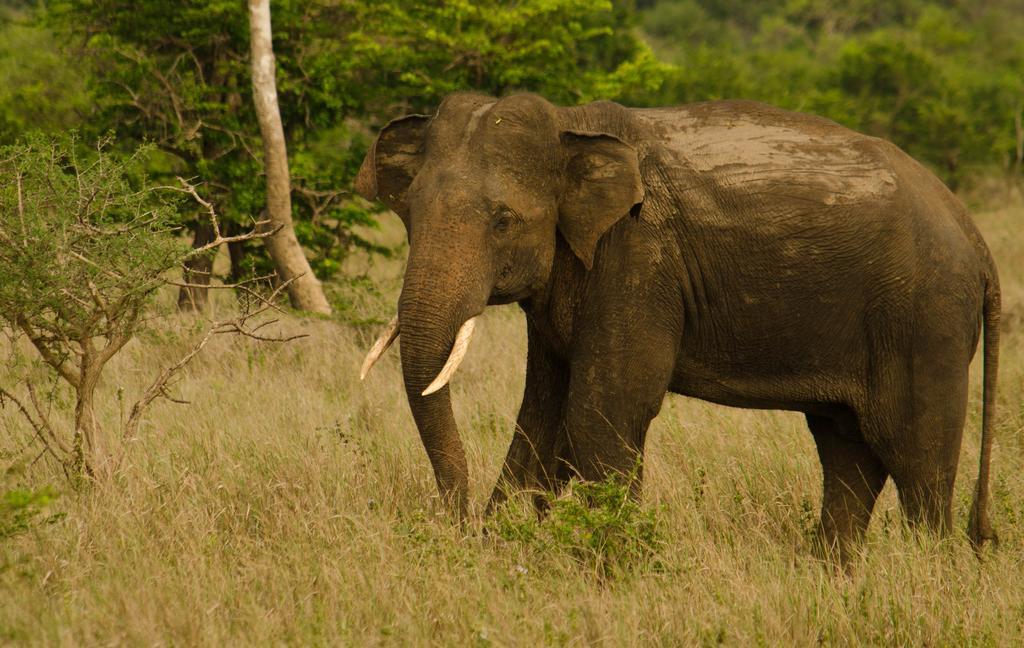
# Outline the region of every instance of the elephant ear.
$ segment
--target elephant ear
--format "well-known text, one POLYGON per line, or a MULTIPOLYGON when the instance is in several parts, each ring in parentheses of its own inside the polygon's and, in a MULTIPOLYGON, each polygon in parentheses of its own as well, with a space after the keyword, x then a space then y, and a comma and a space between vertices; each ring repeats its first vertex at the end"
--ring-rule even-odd
POLYGON ((565 172, 565 181, 559 207, 559 229, 573 251, 589 270, 592 266, 599 238, 619 220, 639 207, 644 199, 638 156, 634 148, 614 136, 606 134, 565 131, 560 136, 565 172))
POLYGON ((358 194, 369 200, 379 199, 405 219, 407 211, 406 192, 422 163, 426 129, 431 117, 423 115, 410 115, 392 121, 385 126, 368 152, 355 179, 355 188, 358 194))

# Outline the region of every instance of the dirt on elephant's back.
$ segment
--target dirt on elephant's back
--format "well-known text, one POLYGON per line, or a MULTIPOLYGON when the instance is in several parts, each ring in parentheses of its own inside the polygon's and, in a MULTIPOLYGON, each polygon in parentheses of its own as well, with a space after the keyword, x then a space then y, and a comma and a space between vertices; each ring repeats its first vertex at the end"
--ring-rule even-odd
POLYGON ((666 148, 700 174, 712 172, 719 184, 749 192, 798 191, 801 198, 828 205, 857 203, 884 198, 895 191, 897 183, 892 161, 884 150, 886 143, 850 130, 826 119, 783 110, 754 102, 711 102, 669 110, 642 111, 642 115, 656 124, 666 148))

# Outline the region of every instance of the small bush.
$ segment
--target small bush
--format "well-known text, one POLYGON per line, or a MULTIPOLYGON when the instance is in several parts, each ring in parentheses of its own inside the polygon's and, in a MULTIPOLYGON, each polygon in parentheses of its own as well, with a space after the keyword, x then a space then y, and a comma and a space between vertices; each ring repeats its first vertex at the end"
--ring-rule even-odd
POLYGON ((663 534, 655 510, 645 508, 630 497, 628 481, 616 476, 601 482, 571 482, 563 495, 546 494, 546 502, 549 507, 548 513, 539 519, 532 513, 507 505, 500 510, 489 524, 489 529, 505 541, 520 544, 543 555, 563 555, 601 578, 614 578, 637 572, 662 569, 658 556, 664 543, 663 534))
POLYGON ((0 541, 25 531, 35 522, 47 522, 56 520, 58 516, 48 516, 40 519, 47 507, 52 503, 56 496, 55 492, 49 487, 38 489, 30 489, 18 488, 7 491, 0 498, 0 541))

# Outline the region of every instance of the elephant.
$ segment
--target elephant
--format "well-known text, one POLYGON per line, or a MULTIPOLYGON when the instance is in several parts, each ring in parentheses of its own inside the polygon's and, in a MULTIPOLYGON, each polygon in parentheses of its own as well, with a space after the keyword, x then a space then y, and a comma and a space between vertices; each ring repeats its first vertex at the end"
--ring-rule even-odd
POLYGON ((984 336, 983 405, 980 466, 967 533, 977 548, 994 536, 988 509, 988 479, 995 413, 1000 305, 998 273, 988 249, 965 207, 938 178, 894 144, 847 129, 831 120, 750 101, 712 101, 665 108, 628 108, 607 100, 561 108, 532 93, 497 98, 464 91, 446 96, 433 115, 409 115, 390 122, 381 130, 358 171, 354 188, 363 198, 380 200, 400 217, 408 233, 409 254, 396 317, 368 353, 362 376, 399 335, 401 364, 408 402, 443 498, 462 517, 467 513, 467 467, 447 384, 465 353, 475 322, 487 305, 517 303, 525 313, 528 349, 524 395, 510 446, 488 509, 515 491, 556 491, 570 479, 599 480, 634 470, 634 491, 649 424, 669 392, 735 407, 797 411, 804 414, 822 465, 823 491, 819 536, 846 556, 865 533, 877 496, 891 476, 907 523, 945 535, 951 531, 953 491, 968 400, 968 367, 984 336))

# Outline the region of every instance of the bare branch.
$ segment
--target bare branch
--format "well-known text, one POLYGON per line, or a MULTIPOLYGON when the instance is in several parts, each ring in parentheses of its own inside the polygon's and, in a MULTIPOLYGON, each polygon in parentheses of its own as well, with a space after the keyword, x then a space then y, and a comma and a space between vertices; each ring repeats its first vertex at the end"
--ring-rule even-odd
POLYGON ((141 421, 141 417, 145 409, 157 398, 166 393, 166 387, 169 380, 179 371, 191 362, 202 350, 215 335, 216 329, 212 327, 178 362, 162 370, 138 400, 133 404, 123 432, 125 438, 133 438, 141 421))
POLYGON ((245 329, 244 324, 240 324, 235 322, 226 322, 219 328, 214 330, 215 334, 221 334, 230 333, 242 335, 258 341, 265 342, 282 343, 308 337, 308 334, 298 334, 287 336, 266 336, 256 333, 254 329, 245 329))
POLYGON ((70 453, 70 448, 58 435, 55 428, 50 422, 46 412, 39 400, 34 386, 30 381, 26 381, 27 389, 29 393, 30 399, 39 417, 42 429, 48 432, 52 441, 65 453, 70 453))
POLYGON ((6 400, 12 402, 20 411, 23 416, 38 433, 40 423, 33 418, 28 410, 21 401, 10 392, 4 388, 0 386, 0 409, 4 406, 6 400))
POLYGON ((215 239, 220 239, 221 237, 219 222, 212 204, 200 196, 193 185, 189 183, 181 176, 177 176, 177 180, 182 184, 184 191, 190 194, 197 203, 206 208, 209 214, 209 218, 215 234, 215 239))
MULTIPOLYGON (((123 332, 111 335, 108 339, 107 343, 96 357, 96 361, 101 367, 129 341, 131 336, 123 332)), ((130 325, 125 327, 125 330, 131 330, 132 326, 130 325)))
POLYGON ((178 175, 177 179, 181 184, 183 188, 166 187, 187 193, 203 207, 207 210, 209 220, 214 231, 214 240, 201 246, 194 248, 186 254, 186 258, 191 258, 217 248, 224 244, 271 237, 279 230, 280 226, 265 231, 264 226, 271 224, 270 220, 265 219, 254 222, 252 231, 233 236, 224 236, 221 231, 218 217, 212 204, 200 196, 193 185, 178 175))
MULTIPOLYGON (((25 419, 29 423, 36 435, 43 444, 46 451, 50 454, 59 462, 63 464, 65 460, 54 448, 51 441, 55 443, 61 452, 66 452, 66 446, 53 432, 45 418, 38 420, 34 419, 25 405, 9 391, 0 386, 0 408, 4 405, 5 400, 13 402, 25 419)), ((34 391, 30 390, 36 410, 41 413, 41 409, 36 401, 34 391)))
POLYGON ((192 403, 190 401, 172 396, 165 388, 161 393, 161 397, 175 404, 187 405, 192 403))
POLYGON ((234 318, 214 322, 199 341, 180 359, 174 364, 162 370, 138 400, 133 404, 123 432, 125 438, 131 438, 135 436, 145 410, 156 398, 164 398, 176 403, 188 403, 186 401, 172 397, 167 390, 169 381, 198 355, 214 336, 226 334, 237 334, 263 342, 282 343, 308 336, 304 334, 285 336, 274 336, 262 335, 256 332, 271 323, 263 322, 255 326, 249 326, 250 320, 272 308, 276 308, 271 301, 285 288, 283 284, 268 297, 261 298, 264 303, 263 307, 255 311, 243 313, 234 318))
MULTIPOLYGON (((181 288, 227 289, 243 289, 250 285, 261 281, 274 279, 277 275, 262 275, 264 276, 254 277, 241 282, 234 283, 212 284, 198 284, 187 282, 167 281, 168 285, 181 288)), ((189 270, 194 274, 199 274, 210 275, 213 273, 200 270, 189 270)))
MULTIPOLYGON (((269 237, 281 229, 279 226, 271 230, 261 231, 254 230, 244 234, 225 237, 221 236, 216 240, 197 248, 192 249, 188 256, 195 256, 225 244, 269 237)), ((271 221, 265 220, 255 221, 256 228, 267 224, 271 221)))

